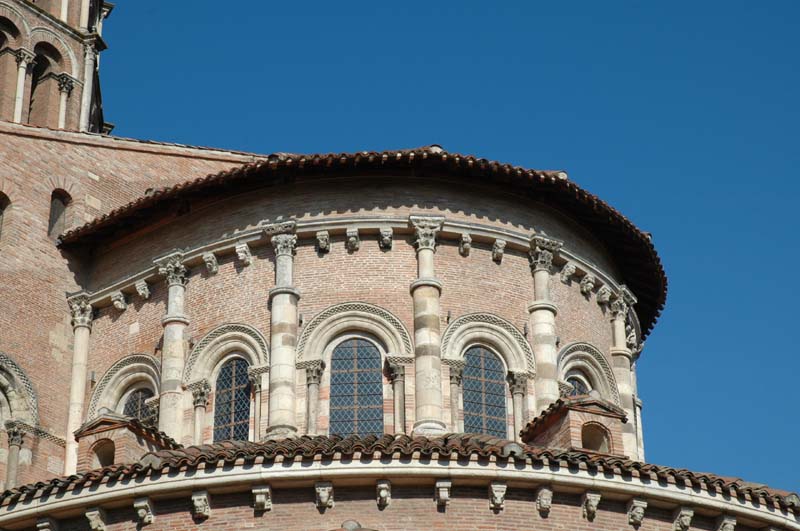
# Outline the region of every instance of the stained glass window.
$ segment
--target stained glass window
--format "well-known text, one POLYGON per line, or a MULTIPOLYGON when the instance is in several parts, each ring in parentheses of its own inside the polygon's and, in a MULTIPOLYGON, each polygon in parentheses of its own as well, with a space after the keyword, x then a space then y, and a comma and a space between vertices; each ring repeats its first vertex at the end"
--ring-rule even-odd
POLYGON ((567 376, 567 383, 573 386, 569 393, 569 396, 575 396, 588 395, 592 389, 583 376, 578 376, 574 374, 567 376))
POLYGON ((240 358, 233 358, 223 364, 217 377, 214 404, 214 441, 231 440, 247 440, 249 436, 249 428, 251 393, 251 387, 247 372, 248 368, 247 362, 240 358))
POLYGON ((140 388, 130 393, 124 405, 123 414, 129 417, 134 417, 146 424, 155 424, 154 414, 145 402, 155 395, 150 389, 144 388, 140 388))
POLYGON ((362 339, 349 339, 336 346, 332 354, 330 378, 330 434, 346 436, 354 434, 361 436, 372 434, 383 434, 383 389, 381 355, 377 347, 369 341, 362 339))
POLYGON ((465 354, 465 364, 463 376, 464 430, 468 433, 482 433, 504 438, 507 437, 507 426, 505 369, 499 358, 489 350, 480 346, 475 346, 468 349, 465 354))

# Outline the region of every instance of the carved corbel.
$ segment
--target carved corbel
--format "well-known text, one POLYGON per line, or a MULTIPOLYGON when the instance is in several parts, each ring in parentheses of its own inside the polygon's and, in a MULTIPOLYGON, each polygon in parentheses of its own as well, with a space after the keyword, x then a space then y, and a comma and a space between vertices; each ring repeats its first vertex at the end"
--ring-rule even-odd
POLYGON ((334 497, 333 484, 330 482, 315 482, 316 503, 317 509, 323 510, 333 508, 335 504, 334 497))
POLYGON ((463 233, 459 241, 459 251, 460 255, 465 257, 470 255, 472 239, 469 234, 463 233))
POLYGON ((737 522, 736 518, 732 516, 723 514, 717 519, 716 524, 716 531, 735 531, 736 526, 737 522))
POLYGON ((596 279, 593 275, 587 274, 581 278, 580 284, 580 290, 583 295, 588 296, 590 295, 597 283, 596 279))
POLYGON ((111 294, 111 301, 113 305, 117 310, 122 311, 127 310, 127 301, 124 293, 117 291, 111 294))
POLYGON ((150 291, 149 286, 145 280, 140 280, 135 283, 135 288, 138 295, 143 299, 148 300, 151 294, 150 291))
POLYGON ((268 485, 253 487, 252 491, 254 503, 254 510, 259 512, 270 511, 272 507, 271 487, 268 485))
POLYGON ((604 285, 597 291, 597 303, 600 305, 605 305, 609 303, 613 294, 610 288, 604 285))
POLYGON ((499 511, 503 509, 507 490, 507 484, 502 481, 491 481, 488 490, 490 506, 490 509, 494 511, 499 511))
POLYGON ((203 261, 207 270, 211 274, 215 274, 219 272, 219 267, 217 258, 213 252, 207 252, 202 255, 203 261))
POLYGON ((191 494, 192 514, 195 519, 205 519, 210 517, 211 510, 209 493, 205 490, 201 491, 196 491, 191 494))
POLYGON ((359 250, 360 246, 360 239, 359 232, 357 228, 351 229, 346 229, 346 247, 348 251, 353 252, 359 250))
POLYGON ((568 262, 562 267, 560 274, 560 281, 565 284, 570 284, 573 275, 575 275, 577 269, 574 263, 568 262))
POLYGON ((638 528, 643 522, 647 505, 647 501, 641 498, 634 498, 628 503, 627 510, 628 521, 630 525, 638 528))
POLYGON ((694 513, 692 509, 685 507, 680 507, 674 512, 673 531, 687 531, 690 529, 691 523, 694 513))
POLYGON ((382 509, 386 507, 390 504, 391 500, 391 485, 390 481, 386 480, 378 480, 376 483, 376 498, 378 507, 382 509))
POLYGON ((583 517, 590 521, 594 521, 601 498, 601 493, 594 491, 587 491, 582 498, 582 511, 583 517))
POLYGON ((326 230, 316 232, 317 248, 318 253, 328 253, 330 250, 330 233, 326 230))
POLYGON ((501 263, 504 255, 505 248, 507 244, 505 240, 500 239, 496 239, 493 245, 492 252, 492 260, 499 264, 501 263))
POLYGON ((102 508, 91 508, 84 513, 89 523, 89 528, 93 531, 106 531, 106 525, 105 521, 106 517, 105 512, 102 508))
POLYGON ((55 519, 47 517, 43 517, 38 519, 36 523, 36 531, 59 531, 59 524, 55 519))
POLYGON ((435 484, 435 490, 434 495, 437 505, 441 507, 446 507, 449 503, 451 497, 451 493, 452 483, 450 480, 437 480, 435 484))
POLYGON ((542 486, 537 489, 536 496, 536 507, 541 516, 545 518, 549 515, 552 506, 553 498, 553 489, 549 486, 542 486))
POLYGON ((235 251, 239 260, 241 261, 244 266, 248 266, 252 264, 253 258, 250 248, 247 242, 238 242, 235 247, 235 251))
POLYGON ((154 512, 149 498, 145 497, 135 499, 133 506, 136 513, 138 522, 142 525, 150 524, 154 522, 154 512))
POLYGON ((380 231, 379 242, 379 246, 381 250, 391 250, 393 246, 393 228, 381 228, 380 231))

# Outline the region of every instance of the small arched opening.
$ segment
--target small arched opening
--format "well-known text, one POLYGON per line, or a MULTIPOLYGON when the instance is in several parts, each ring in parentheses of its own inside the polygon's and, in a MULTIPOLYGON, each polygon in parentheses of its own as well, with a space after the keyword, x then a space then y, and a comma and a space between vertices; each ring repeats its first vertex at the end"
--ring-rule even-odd
POLYGON ((609 433, 604 427, 596 423, 587 423, 582 426, 581 435, 582 446, 584 449, 606 454, 611 453, 611 445, 609 433))
POLYGON ((92 448, 92 468, 101 468, 113 465, 115 461, 115 445, 113 441, 109 439, 103 439, 95 444, 92 448))
POLYGON ((8 208, 11 204, 9 198, 4 194, 0 191, 0 241, 2 241, 3 228, 6 215, 8 208))
POLYGON ((45 42, 40 42, 34 48, 35 58, 31 78, 31 87, 28 114, 28 123, 36 126, 56 128, 58 124, 59 102, 58 74, 63 70, 63 59, 61 54, 52 44, 45 42))
POLYGON ((51 197, 50 209, 48 225, 48 234, 51 238, 55 238, 66 230, 68 225, 69 213, 72 202, 71 196, 64 190, 57 189, 52 192, 51 197))

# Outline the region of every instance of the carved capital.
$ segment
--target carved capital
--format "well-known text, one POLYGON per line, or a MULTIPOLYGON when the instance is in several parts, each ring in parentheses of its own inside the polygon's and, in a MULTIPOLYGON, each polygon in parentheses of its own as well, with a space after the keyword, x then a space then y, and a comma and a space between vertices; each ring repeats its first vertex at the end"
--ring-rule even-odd
POLYGON ((145 280, 140 280, 135 283, 135 288, 138 295, 143 299, 149 299, 151 294, 149 286, 145 280))
POLYGON ((157 262, 159 273, 166 277, 169 286, 185 286, 188 282, 188 275, 187 269, 183 263, 183 255, 180 253, 176 253, 157 262))
POLYGON ((330 250, 330 236, 329 231, 325 230, 323 231, 319 231, 316 233, 317 245, 317 251, 321 253, 328 253, 330 250))
POLYGON ((74 89, 75 83, 72 77, 65 73, 63 73, 56 76, 59 92, 64 93, 69 97, 74 89))
POLYGON ((443 217, 410 216, 410 220, 415 232, 415 238, 414 242, 418 251, 426 249, 435 251, 436 241, 436 234, 441 230, 444 219, 443 217))
POLYGON ((472 238, 468 233, 462 233, 459 242, 459 254, 464 257, 469 256, 471 249, 472 238))
POLYGON ((105 511, 101 508, 92 508, 86 511, 85 515, 89 523, 89 528, 93 531, 106 531, 107 527, 105 522, 106 518, 105 511))
POLYGON ((134 500, 133 506, 136 513, 138 522, 142 525, 145 525, 153 523, 155 518, 153 508, 150 499, 146 497, 142 497, 134 500))
POLYGON ((117 310, 122 311, 127 310, 127 301, 124 293, 117 291, 111 294, 111 301, 113 305, 117 310))
POLYGON ((271 487, 268 485, 253 487, 252 492, 254 503, 254 510, 259 512, 270 511, 272 507, 271 487))
POLYGON ((459 364, 457 365, 449 365, 449 375, 450 383, 460 386, 462 385, 463 378, 463 374, 464 364, 459 364))
POLYGON ((317 507, 322 510, 333 508, 335 504, 334 499, 333 484, 330 482, 315 482, 316 503, 317 507))
POLYGON ((209 517, 211 510, 209 493, 205 490, 201 491, 196 491, 191 494, 191 508, 192 514, 195 519, 205 519, 209 517))
POLYGON ((390 481, 386 480, 378 480, 376 483, 376 499, 378 507, 382 509, 386 507, 390 504, 391 500, 391 485, 390 481))
POLYGON ((590 521, 594 521, 599 504, 601 500, 601 493, 594 491, 587 491, 582 498, 582 511, 583 517, 590 521))
POLYGON ((271 236, 283 233, 296 233, 296 220, 289 220, 280 222, 270 223, 266 221, 262 221, 260 224, 266 236, 271 236))
POLYGON ((346 247, 349 252, 354 252, 360 249, 360 237, 359 232, 357 228, 346 229, 346 247))
POLYGON ((381 228, 379 236, 379 245, 380 249, 385 250, 391 250, 393 246, 393 228, 381 228))
POLYGON ((30 66, 34 64, 35 54, 32 52, 23 48, 20 48, 14 52, 16 62, 18 66, 30 66))
POLYGON ((93 310, 88 297, 86 294, 80 294, 69 298, 68 303, 71 314, 71 322, 73 329, 80 327, 86 327, 91 329, 93 316, 93 310))
POLYGON ((247 242, 240 241, 236 244, 235 249, 236 254, 238 259, 241 261, 244 266, 248 266, 252 264, 253 258, 250 248, 247 242))
POLYGON ((297 237, 295 234, 281 233, 271 237, 271 242, 275 252, 276 256, 293 256, 296 247, 297 237))
POLYGON ((610 307, 613 319, 626 319, 628 314, 628 306, 621 298, 617 298, 610 302, 610 307))
POLYGON ((492 260, 497 263, 501 263, 504 255, 505 248, 508 243, 504 240, 500 239, 496 239, 493 245, 492 252, 492 260))
POLYGON ((577 269, 574 263, 568 262, 562 267, 560 274, 560 279, 562 283, 566 284, 570 284, 572 277, 576 272, 577 269))
POLYGON ((550 273, 553 259, 564 244, 556 239, 550 238, 543 234, 534 234, 530 240, 530 254, 531 268, 533 272, 545 270, 550 273))
POLYGON ((8 440, 8 445, 9 447, 13 446, 22 447, 24 440, 24 432, 19 425, 15 424, 7 423, 6 428, 8 440))
POLYGON ((308 386, 314 384, 319 385, 321 381, 324 371, 325 366, 323 362, 319 362, 311 365, 306 366, 306 382, 308 386))
POLYGON ((210 274, 214 274, 218 273, 219 269, 218 260, 213 252, 207 252, 202 254, 202 258, 207 270, 210 274))
POLYGON ((193 398, 193 403, 194 407, 202 407, 204 408, 208 406, 211 389, 209 382, 206 380, 202 380, 199 384, 192 386, 191 390, 193 398))
POLYGON ((679 507, 674 513, 673 518, 673 531, 689 531, 694 513, 693 509, 686 507, 679 507))
POLYGON ((435 484, 434 498, 438 506, 445 507, 449 504, 451 496, 451 492, 452 484, 451 480, 437 480, 435 484))
POLYGON ((542 517, 547 517, 549 514, 552 506, 553 498, 553 489, 549 486, 542 486, 537 489, 536 496, 536 505, 538 511, 542 517))
POLYGON ((647 501, 641 498, 634 498, 628 503, 627 512, 628 520, 629 524, 635 527, 638 527, 642 524, 647 506, 647 501))
POLYGON ((516 394, 520 394, 525 395, 527 388, 528 375, 526 373, 518 372, 509 372, 507 379, 509 385, 510 391, 512 395, 516 394))
POLYGON ((403 381, 405 376, 405 368, 402 364, 396 363, 387 363, 388 372, 388 376, 389 380, 393 383, 397 381, 403 381))
POLYGON ((499 511, 503 509, 507 490, 507 484, 503 481, 491 481, 488 488, 490 510, 499 511))

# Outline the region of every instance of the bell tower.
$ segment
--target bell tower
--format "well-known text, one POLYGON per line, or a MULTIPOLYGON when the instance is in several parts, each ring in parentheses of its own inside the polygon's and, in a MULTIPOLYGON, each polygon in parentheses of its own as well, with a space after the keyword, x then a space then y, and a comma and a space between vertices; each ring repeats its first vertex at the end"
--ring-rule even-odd
POLYGON ((102 38, 103 21, 108 17, 114 5, 103 0, 0 0, 0 120, 42 127, 93 132, 110 132, 111 125, 104 123, 99 77, 99 53, 107 48, 102 38))

